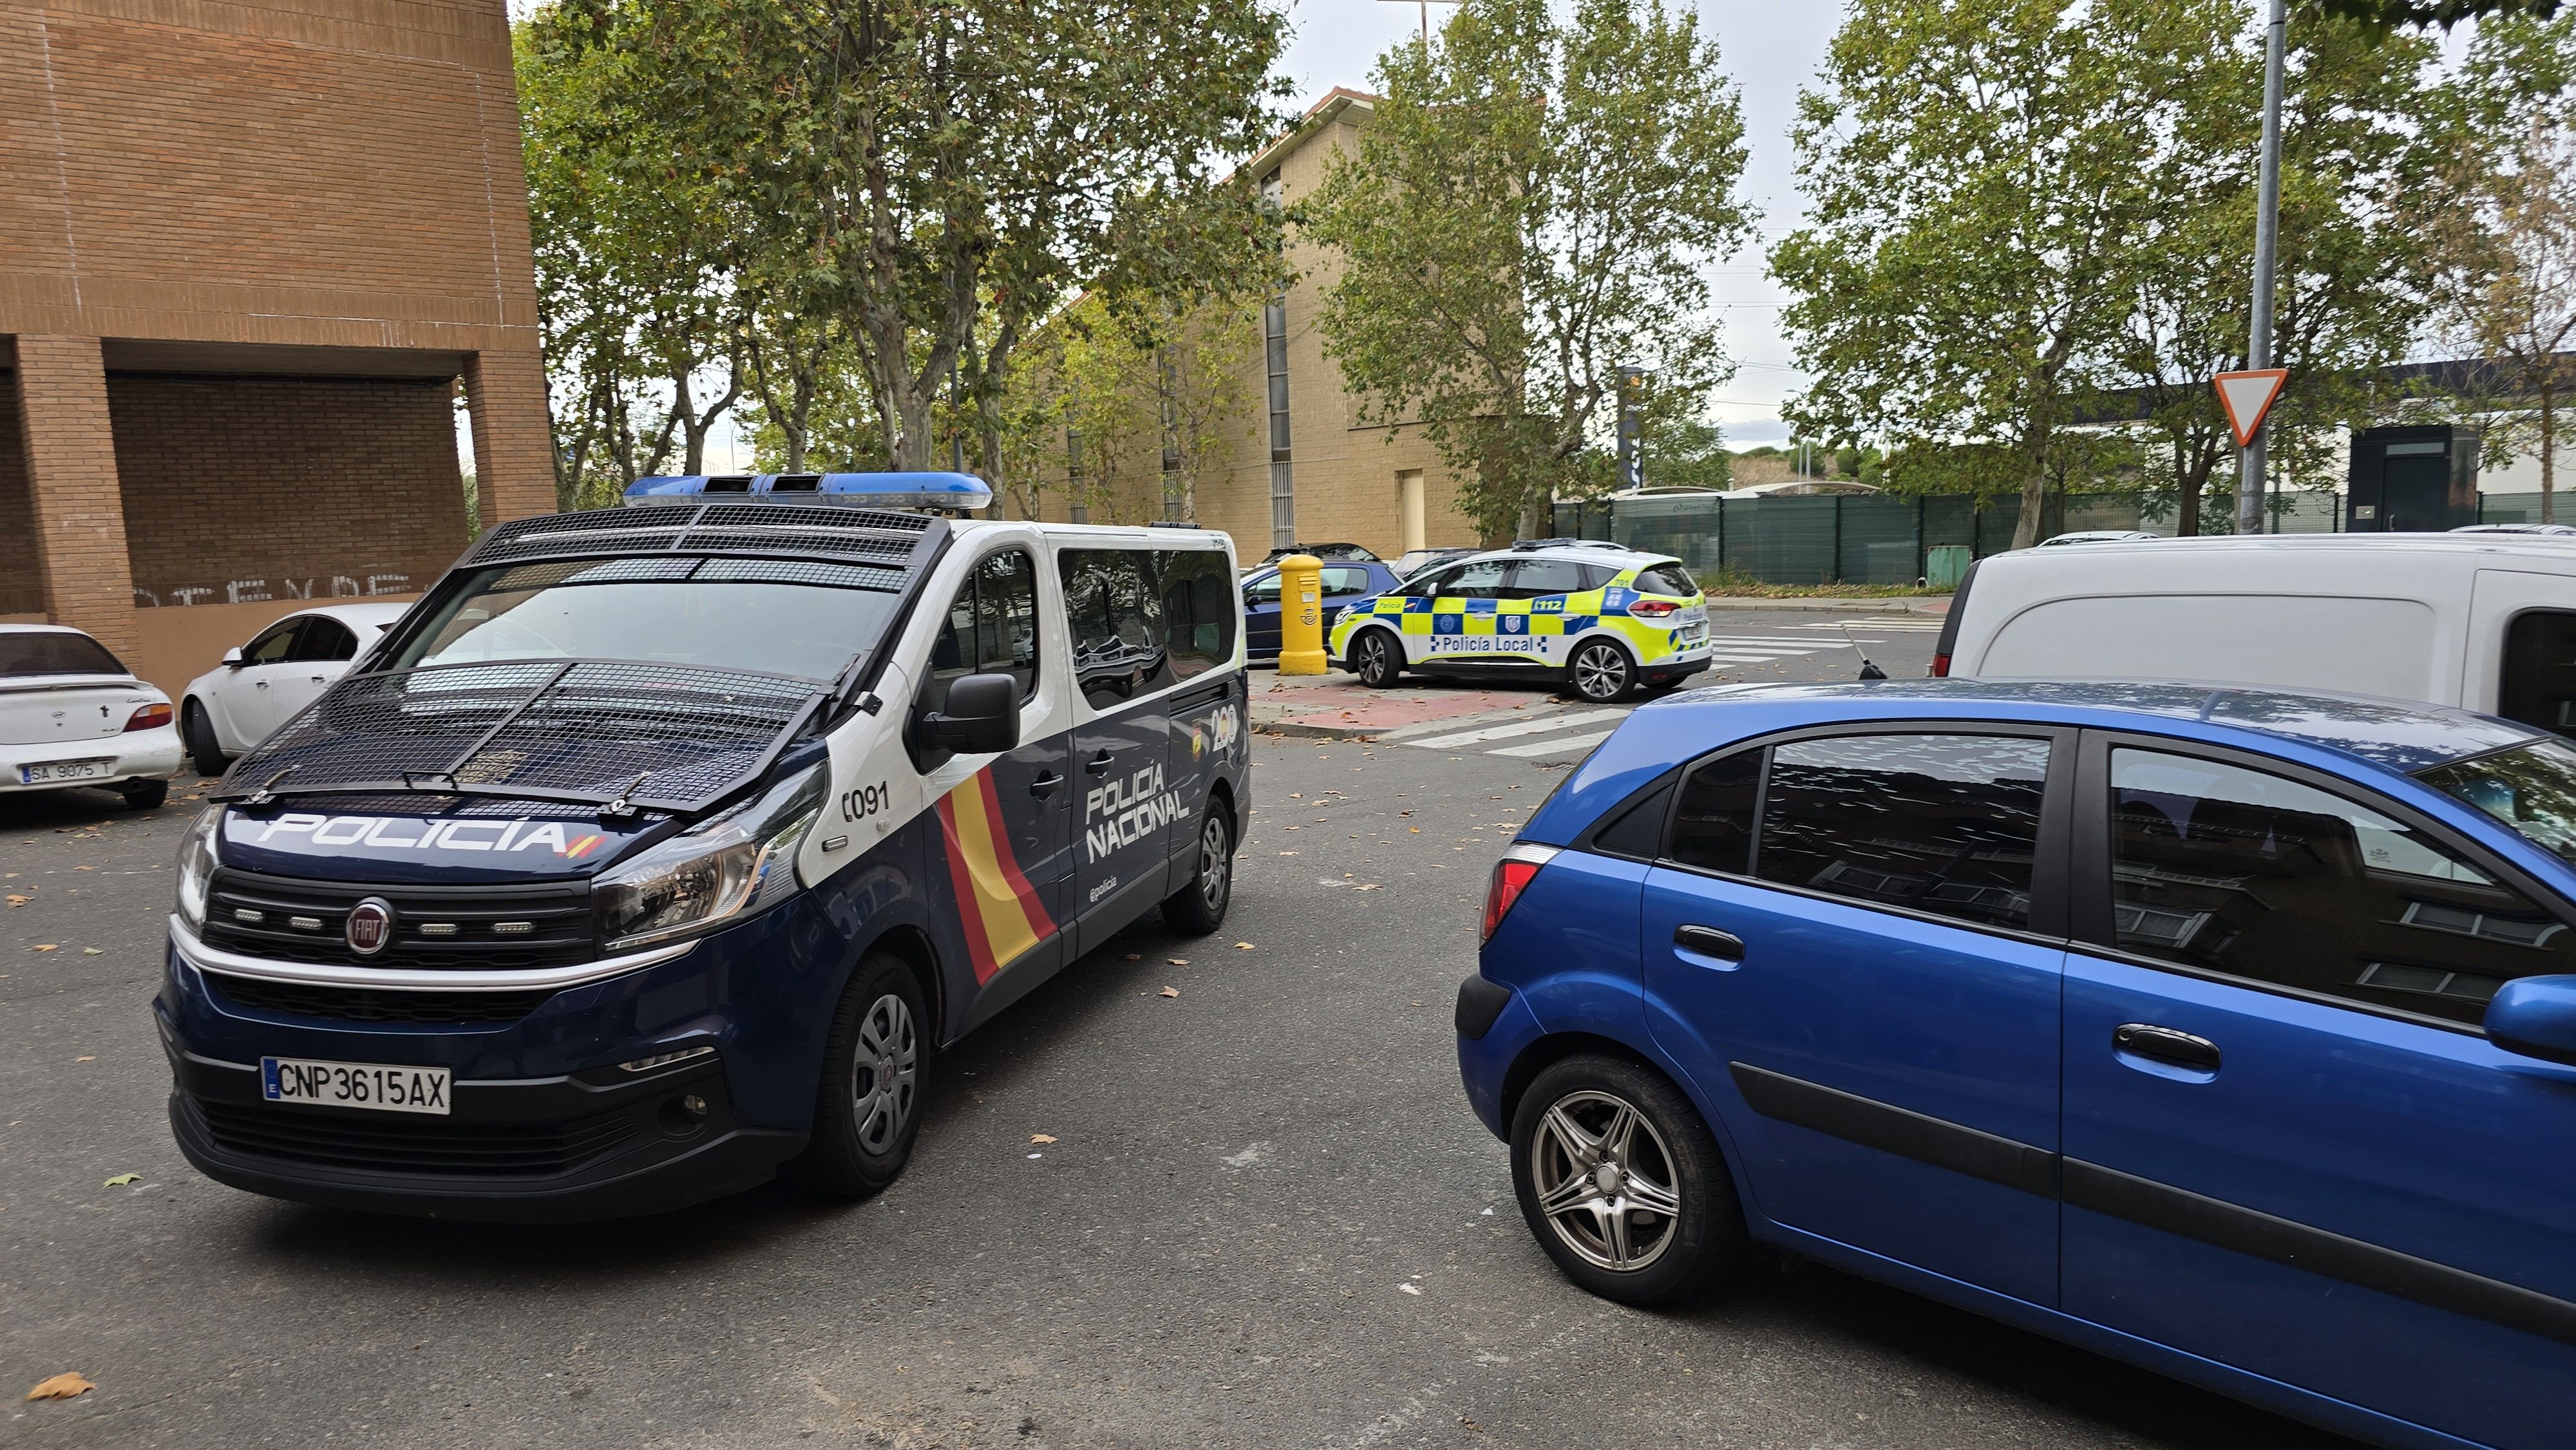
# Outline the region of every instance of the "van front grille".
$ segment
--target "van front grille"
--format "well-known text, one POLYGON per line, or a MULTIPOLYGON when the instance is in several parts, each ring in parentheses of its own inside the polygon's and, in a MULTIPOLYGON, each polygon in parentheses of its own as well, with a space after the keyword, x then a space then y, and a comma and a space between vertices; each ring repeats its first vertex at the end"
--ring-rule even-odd
POLYGON ((278 877, 222 868, 211 879, 203 937, 210 946, 248 956, 294 962, 405 969, 520 970, 577 964, 596 959, 587 880, 478 886, 374 885, 278 877), (393 939, 377 954, 362 957, 347 946, 344 931, 349 911, 368 896, 382 899, 393 908, 393 939))

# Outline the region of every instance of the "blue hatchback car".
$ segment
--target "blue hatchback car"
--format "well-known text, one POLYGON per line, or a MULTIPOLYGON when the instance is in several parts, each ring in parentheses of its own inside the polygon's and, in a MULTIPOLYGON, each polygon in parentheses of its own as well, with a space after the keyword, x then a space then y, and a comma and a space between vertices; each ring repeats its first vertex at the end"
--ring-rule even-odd
POLYGON ((1494 873, 1480 967, 1458 997, 1461 1069, 1475 1111, 1508 1144, 1523 1215, 1546 1252, 1582 1287, 1631 1303, 1665 1302, 1719 1283, 1759 1240, 2385 1445, 2541 1447, 2576 1441, 2576 745, 2517 723, 2389 701, 2180 684, 1923 682, 1706 691, 1640 708, 1541 806, 1494 873))

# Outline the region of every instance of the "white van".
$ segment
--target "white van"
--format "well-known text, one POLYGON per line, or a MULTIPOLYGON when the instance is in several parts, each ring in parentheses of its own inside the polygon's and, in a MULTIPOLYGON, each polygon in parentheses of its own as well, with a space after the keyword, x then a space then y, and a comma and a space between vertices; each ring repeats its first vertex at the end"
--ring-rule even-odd
POLYGON ((2542 535, 2484 534, 2350 534, 2174 539, 2073 545, 2000 554, 1978 562, 1962 582, 1937 644, 1932 674, 1990 678, 2109 678, 2219 680, 2370 694, 2460 706, 2576 735, 2576 541, 2542 535))

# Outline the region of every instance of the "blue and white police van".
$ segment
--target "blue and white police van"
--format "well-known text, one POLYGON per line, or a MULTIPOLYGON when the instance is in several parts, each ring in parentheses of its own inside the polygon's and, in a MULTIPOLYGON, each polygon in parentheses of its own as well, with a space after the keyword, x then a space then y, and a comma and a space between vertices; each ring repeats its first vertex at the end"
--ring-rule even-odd
POLYGON ((966 520, 991 494, 965 475, 828 474, 643 479, 620 509, 524 519, 491 529, 340 681, 234 766, 184 840, 157 1023, 174 1072, 172 1127, 188 1160, 224 1184, 305 1202, 450 1217, 560 1221, 655 1212, 787 1175, 830 1194, 868 1194, 901 1172, 922 1122, 925 1059, 1152 909, 1182 933, 1213 932, 1225 916, 1250 788, 1241 610, 1230 540, 1215 532, 966 520))

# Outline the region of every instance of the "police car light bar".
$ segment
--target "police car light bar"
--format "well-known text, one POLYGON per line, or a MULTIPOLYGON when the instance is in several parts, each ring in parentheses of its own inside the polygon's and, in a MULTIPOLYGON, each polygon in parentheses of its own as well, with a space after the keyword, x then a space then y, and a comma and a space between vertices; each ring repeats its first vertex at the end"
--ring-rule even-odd
POLYGON ((683 502, 718 501, 734 495, 747 502, 841 505, 887 509, 919 509, 950 513, 987 509, 993 502, 992 490, 983 480, 955 471, 846 473, 657 476, 638 478, 625 492, 624 503, 631 506, 683 502))

